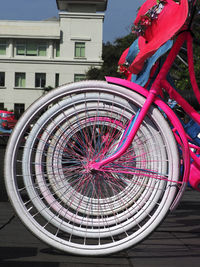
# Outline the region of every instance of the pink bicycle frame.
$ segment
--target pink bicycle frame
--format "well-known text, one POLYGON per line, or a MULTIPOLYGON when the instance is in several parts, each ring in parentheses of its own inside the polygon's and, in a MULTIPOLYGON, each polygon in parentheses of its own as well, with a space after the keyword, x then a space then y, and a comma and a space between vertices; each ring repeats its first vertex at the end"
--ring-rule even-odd
POLYGON ((132 142, 140 126, 150 107, 153 103, 157 105, 167 116, 174 128, 173 131, 177 141, 181 147, 183 156, 184 164, 184 172, 182 180, 182 184, 176 199, 171 208, 171 209, 175 208, 184 190, 189 178, 190 172, 193 170, 190 168, 191 164, 191 157, 195 162, 196 168, 200 167, 200 158, 195 155, 190 149, 187 135, 180 121, 172 109, 163 101, 158 97, 161 93, 163 87, 167 91, 170 97, 178 102, 187 113, 198 123, 200 123, 200 115, 189 105, 187 101, 180 96, 171 85, 167 82, 166 77, 173 63, 183 44, 185 40, 187 41, 188 51, 188 58, 189 68, 191 80, 195 94, 199 102, 200 99, 200 93, 196 81, 194 71, 192 49, 192 39, 190 31, 185 31, 180 33, 165 62, 162 67, 153 84, 149 91, 138 85, 129 81, 122 79, 110 77, 106 77, 106 82, 122 86, 134 91, 140 94, 146 98, 146 100, 138 115, 133 127, 124 144, 118 151, 109 157, 102 160, 103 161, 92 163, 91 166, 92 169, 100 170, 103 166, 117 159, 123 155, 126 151, 132 142))

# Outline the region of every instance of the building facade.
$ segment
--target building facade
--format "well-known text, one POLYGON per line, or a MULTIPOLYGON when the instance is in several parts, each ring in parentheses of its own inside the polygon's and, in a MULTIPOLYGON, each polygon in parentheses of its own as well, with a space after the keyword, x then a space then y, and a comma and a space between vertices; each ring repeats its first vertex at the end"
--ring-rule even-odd
POLYGON ((87 1, 89 0, 57 0, 57 6, 60 11, 58 20, 54 18, 44 21, 12 21, 0 20, 0 109, 5 108, 9 110, 14 110, 16 115, 20 115, 27 107, 48 90, 63 84, 76 81, 83 80, 87 71, 91 66, 98 67, 102 66, 102 44, 104 11, 106 10, 107 0, 87 1))

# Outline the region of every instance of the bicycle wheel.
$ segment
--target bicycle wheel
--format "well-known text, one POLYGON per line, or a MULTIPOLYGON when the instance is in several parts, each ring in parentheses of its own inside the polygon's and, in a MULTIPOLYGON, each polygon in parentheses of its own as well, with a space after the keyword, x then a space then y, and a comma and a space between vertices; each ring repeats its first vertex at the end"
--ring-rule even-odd
POLYGON ((71 253, 85 255, 103 255, 117 252, 137 244, 150 234, 159 224, 166 215, 175 196, 179 175, 179 158, 175 139, 167 123, 157 108, 153 106, 148 113, 129 148, 123 156, 98 170, 91 170, 91 162, 99 161, 115 152, 121 144, 124 132, 130 120, 142 106, 145 99, 136 93, 127 89, 104 82, 87 81, 78 83, 66 85, 50 92, 34 103, 24 114, 19 121, 12 134, 6 151, 5 168, 5 183, 10 200, 18 215, 27 227, 41 240, 60 250, 71 253))

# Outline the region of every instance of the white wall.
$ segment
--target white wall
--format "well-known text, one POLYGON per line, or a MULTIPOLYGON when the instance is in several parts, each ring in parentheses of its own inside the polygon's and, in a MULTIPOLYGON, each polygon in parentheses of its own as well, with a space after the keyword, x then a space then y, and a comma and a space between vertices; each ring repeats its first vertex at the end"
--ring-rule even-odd
POLYGON ((14 103, 24 103, 26 108, 34 101, 44 93, 44 89, 35 89, 35 73, 46 73, 46 86, 55 87, 55 74, 59 73, 60 85, 66 83, 74 81, 74 74, 85 74, 91 66, 99 67, 102 63, 102 36, 104 15, 99 13, 69 13, 61 12, 58 21, 44 21, 40 22, 20 21, 0 21, 0 39, 5 38, 8 42, 7 52, 6 55, 0 55, 0 72, 5 72, 5 88, 0 88, 0 102, 4 102, 4 106, 8 109, 14 109, 14 103), (45 39, 48 43, 47 56, 45 57, 16 56, 15 40, 20 38, 25 39, 45 39), (86 46, 86 51, 85 58, 79 59, 74 58, 75 41, 85 42, 86 46), (26 73, 26 88, 15 88, 15 72, 22 72, 26 73), (60 57, 54 57, 53 48, 53 41, 61 39, 60 52, 60 57))

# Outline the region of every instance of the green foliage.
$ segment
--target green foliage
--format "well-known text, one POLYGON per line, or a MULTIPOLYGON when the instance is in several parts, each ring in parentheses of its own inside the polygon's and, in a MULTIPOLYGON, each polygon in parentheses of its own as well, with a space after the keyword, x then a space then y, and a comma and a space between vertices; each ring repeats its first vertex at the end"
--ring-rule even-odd
MULTIPOLYGON (((193 50, 194 56, 194 65, 197 82, 200 88, 200 34, 199 30, 200 26, 200 15, 199 11, 200 5, 198 1, 196 16, 194 18, 192 28, 194 36, 193 50)), ((191 87, 189 75, 188 68, 180 59, 177 59, 175 63, 177 65, 176 66, 175 70, 172 70, 172 75, 174 78, 177 89, 182 90, 192 90, 192 87, 191 87)), ((181 59, 187 62, 186 45, 185 45, 180 54, 181 59), (185 52, 184 50, 185 47, 185 52)))
POLYGON ((103 77, 108 76, 121 77, 121 74, 118 73, 118 62, 123 51, 130 46, 135 39, 135 36, 132 34, 130 34, 126 36, 125 37, 116 39, 116 40, 113 44, 109 42, 103 45, 103 54, 102 58, 104 62, 101 68, 100 69, 96 68, 90 68, 86 75, 87 79, 92 80, 102 80, 106 79, 103 77))
POLYGON ((54 88, 52 86, 48 86, 43 88, 44 89, 43 94, 44 94, 52 90, 54 88))

